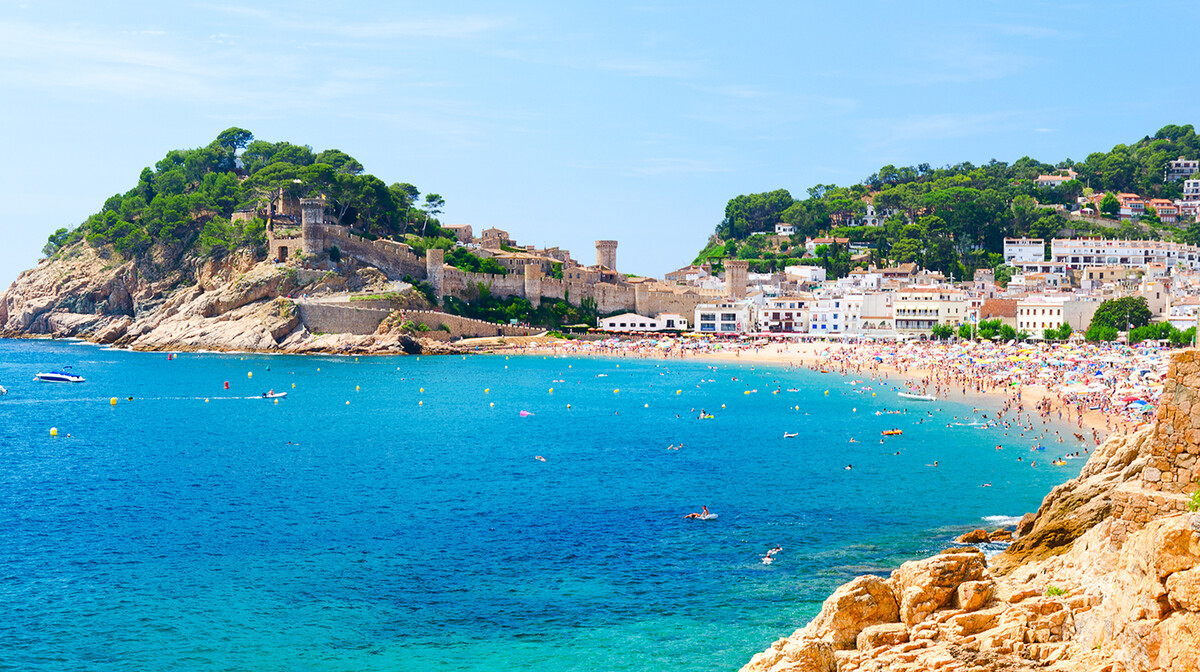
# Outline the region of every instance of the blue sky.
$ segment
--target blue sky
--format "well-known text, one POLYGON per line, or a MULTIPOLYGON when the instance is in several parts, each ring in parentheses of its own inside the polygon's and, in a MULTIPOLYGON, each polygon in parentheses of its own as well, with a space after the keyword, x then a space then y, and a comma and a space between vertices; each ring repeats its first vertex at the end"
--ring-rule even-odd
POLYGON ((720 220, 726 200, 738 194, 786 187, 797 196, 816 183, 855 183, 885 164, 1011 161, 1026 154, 1050 163, 1137 140, 1167 124, 1197 123, 1200 96, 1189 74, 1188 27, 1200 18, 1196 3, 947 2, 943 3, 513 2, 502 3, 306 2, 0 2, 0 110, 6 158, 0 170, 4 245, 0 245, 0 287, 34 264, 48 233, 81 222, 110 195, 131 189, 142 167, 152 165, 170 149, 203 146, 230 125, 249 129, 260 139, 342 149, 387 182, 409 182, 446 198, 444 222, 503 227, 520 242, 567 247, 585 264, 594 260, 594 239, 616 238, 621 271, 658 275, 690 261, 720 220))

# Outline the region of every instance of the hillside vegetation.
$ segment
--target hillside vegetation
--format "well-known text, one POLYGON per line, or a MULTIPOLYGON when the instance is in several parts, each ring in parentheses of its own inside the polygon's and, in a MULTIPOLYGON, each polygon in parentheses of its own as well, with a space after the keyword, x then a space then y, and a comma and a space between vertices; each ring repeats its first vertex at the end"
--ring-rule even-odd
POLYGON ((1178 158, 1200 158, 1200 139, 1191 125, 1167 126, 1131 145, 1116 145, 1111 151, 1092 153, 1082 162, 1067 160, 1051 165, 1025 156, 1011 164, 994 160, 979 167, 968 162, 937 168, 924 164, 904 167, 886 166, 856 185, 821 184, 808 189, 806 198, 797 199, 785 189, 737 196, 728 202, 723 218, 697 262, 736 258, 751 260, 751 270, 772 271, 794 263, 817 263, 842 276, 850 267, 849 255, 845 249, 824 249, 822 258, 799 261, 806 251, 802 245, 806 237, 828 234, 871 245, 873 261, 913 262, 961 279, 978 268, 992 268, 1001 263, 1003 240, 1006 236, 1100 235, 1107 237, 1144 237, 1200 243, 1200 231, 1162 224, 1152 214, 1138 223, 1079 222, 1048 206, 1075 204, 1077 197, 1095 192, 1134 192, 1146 198, 1179 198, 1183 184, 1164 180, 1168 161, 1178 158), (1057 173, 1071 168, 1079 175, 1056 188, 1043 188, 1034 183, 1039 175, 1057 173), (770 232, 778 222, 794 224, 796 232, 789 240, 768 242, 754 232, 770 232), (881 227, 853 226, 866 212, 869 199, 879 214, 890 213, 881 227))
POLYGON ((371 236, 418 236, 430 239, 430 243, 446 245, 436 218, 445 204, 441 196, 432 192, 419 204, 420 191, 409 183, 388 184, 365 171, 361 163, 337 148, 315 152, 307 145, 255 140, 251 132, 237 127, 225 130, 208 146, 187 150, 172 150, 152 167, 143 168, 134 188, 109 198, 100 210, 74 229, 61 228, 51 235, 43 251, 48 257, 81 240, 97 248, 128 258, 138 258, 154 250, 166 258, 178 258, 188 253, 214 257, 243 247, 261 255, 265 246, 265 224, 259 219, 232 223, 231 214, 239 208, 264 209, 276 201, 281 193, 297 197, 326 195, 330 214, 339 222, 371 236))

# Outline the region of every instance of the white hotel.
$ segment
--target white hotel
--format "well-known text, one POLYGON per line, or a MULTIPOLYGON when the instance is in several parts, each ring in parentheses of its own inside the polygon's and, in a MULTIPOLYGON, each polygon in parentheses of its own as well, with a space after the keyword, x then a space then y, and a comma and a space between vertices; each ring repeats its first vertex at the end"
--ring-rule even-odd
POLYGON ((1069 268, 1105 265, 1129 267, 1141 267, 1153 263, 1160 263, 1169 268, 1181 265, 1192 270, 1200 270, 1200 248, 1184 244, 1161 241, 1137 240, 1111 240, 1096 238, 1081 238, 1077 239, 1054 239, 1051 243, 1052 261, 1065 264, 1069 268))

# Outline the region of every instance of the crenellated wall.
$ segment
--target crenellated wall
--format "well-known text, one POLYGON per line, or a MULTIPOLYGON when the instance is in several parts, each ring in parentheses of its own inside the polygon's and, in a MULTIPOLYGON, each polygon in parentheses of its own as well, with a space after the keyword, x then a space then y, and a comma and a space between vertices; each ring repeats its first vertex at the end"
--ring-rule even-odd
POLYGON ((407 244, 386 240, 370 240, 351 233, 347 227, 327 224, 309 226, 305 228, 305 247, 321 251, 325 251, 336 245, 342 253, 352 255, 358 260, 377 268, 393 279, 400 279, 407 275, 415 279, 422 280, 426 278, 426 264, 407 244))

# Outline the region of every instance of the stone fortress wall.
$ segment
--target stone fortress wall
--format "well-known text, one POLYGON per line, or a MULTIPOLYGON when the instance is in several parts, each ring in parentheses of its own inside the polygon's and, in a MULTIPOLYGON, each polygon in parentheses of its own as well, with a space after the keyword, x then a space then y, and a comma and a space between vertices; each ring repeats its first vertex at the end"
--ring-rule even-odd
MULTIPOLYGON (((323 199, 300 199, 298 206, 301 221, 300 236, 276 236, 273 226, 267 229, 271 257, 283 262, 300 251, 309 256, 321 255, 336 246, 340 252, 379 269, 392 279, 410 278, 428 281, 439 298, 450 296, 469 301, 477 298, 481 286, 499 298, 522 297, 537 307, 544 299, 564 300, 578 307, 586 298, 594 301, 601 315, 627 311, 649 316, 665 313, 675 313, 690 318, 698 304, 721 299, 721 293, 690 290, 677 292, 650 289, 643 285, 625 282, 619 275, 617 282, 601 282, 589 277, 554 278, 545 276, 540 265, 524 265, 522 273, 492 274, 466 272, 444 263, 445 253, 439 249, 427 249, 425 259, 420 259, 407 244, 386 240, 371 240, 353 233, 346 227, 327 223, 324 219, 323 199)), ((617 242, 604 240, 596 242, 598 263, 609 271, 615 271, 617 242)))
POLYGON ((1130 531, 1162 516, 1186 511, 1191 492, 1196 489, 1196 479, 1200 477, 1200 357, 1194 348, 1172 356, 1154 425, 1146 438, 1148 456, 1139 478, 1121 485, 1112 492, 1112 512, 1114 517, 1127 522, 1130 531))

